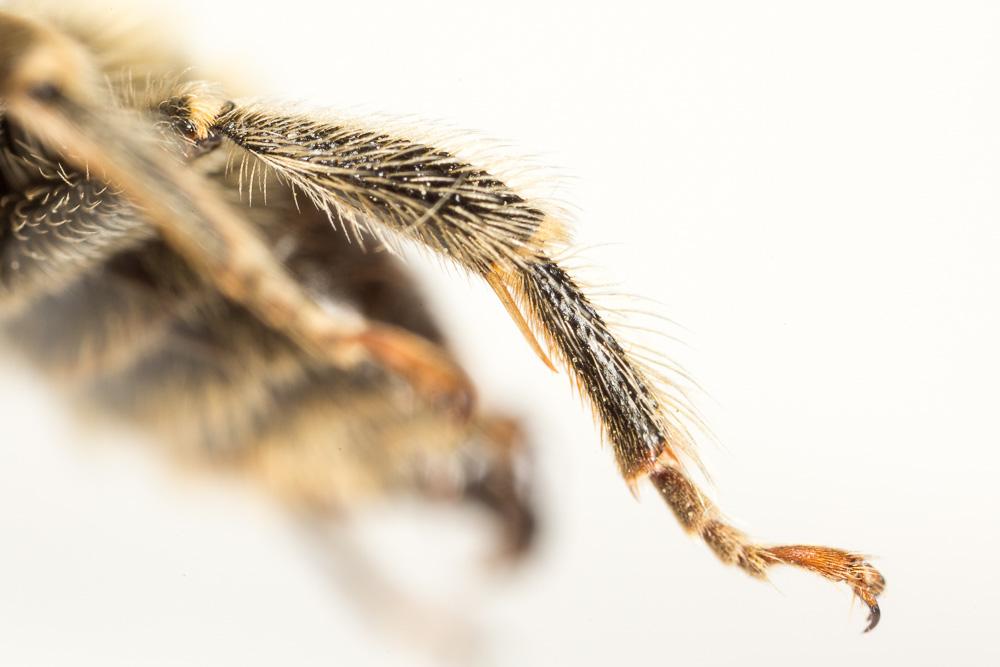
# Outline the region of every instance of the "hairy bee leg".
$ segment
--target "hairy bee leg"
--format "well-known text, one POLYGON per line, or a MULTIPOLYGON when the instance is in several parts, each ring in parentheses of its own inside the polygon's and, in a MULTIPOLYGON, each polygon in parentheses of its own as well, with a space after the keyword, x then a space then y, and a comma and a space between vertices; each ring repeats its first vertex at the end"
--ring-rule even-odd
POLYGON ((498 178, 447 151, 409 139, 369 129, 356 122, 317 119, 304 114, 286 114, 253 105, 238 104, 218 118, 214 129, 304 194, 322 211, 345 222, 349 231, 370 233, 380 238, 389 233, 413 240, 455 261, 490 284, 530 342, 535 340, 529 329, 535 328, 558 360, 570 370, 581 391, 590 398, 613 445, 623 477, 631 481, 666 452, 691 454, 690 439, 677 414, 684 411, 658 388, 628 354, 571 276, 550 257, 549 248, 566 240, 565 227, 540 204, 522 196, 498 178))
POLYGON ((650 381, 631 359, 571 277, 547 253, 548 246, 565 240, 564 226, 542 206, 521 196, 496 177, 444 150, 415 141, 368 129, 355 122, 326 121, 305 115, 285 114, 252 105, 237 104, 217 119, 214 129, 302 193, 332 218, 344 221, 350 231, 384 237, 387 232, 412 240, 454 260, 489 283, 530 342, 530 322, 564 365, 569 366, 581 390, 591 399, 616 450, 622 474, 630 480, 660 456, 664 447, 683 449, 688 437, 668 416, 650 381))
POLYGON ((766 578, 766 569, 775 564, 789 564, 815 572, 832 581, 847 583, 857 597, 869 607, 869 617, 865 632, 875 629, 881 613, 876 599, 885 589, 885 578, 861 555, 833 548, 817 546, 763 546, 752 543, 745 534, 725 522, 717 508, 701 492, 686 474, 676 466, 664 465, 655 468, 648 476, 686 531, 700 536, 723 563, 736 565, 755 578, 766 578))
POLYGON ((460 414, 467 414, 472 400, 471 383, 446 352, 418 336, 384 325, 369 325, 365 320, 319 306, 284 269, 259 236, 208 189, 139 141, 131 142, 132 134, 110 130, 112 136, 101 136, 100 131, 109 131, 104 118, 79 108, 70 117, 84 128, 65 127, 60 116, 46 106, 29 101, 16 117, 22 121, 30 116, 39 134, 54 142, 72 145, 83 161, 79 167, 101 168, 142 210, 171 246, 191 262, 205 278, 233 300, 246 305, 267 323, 290 336, 311 352, 335 365, 350 366, 370 357, 403 376, 434 399, 452 404, 460 414))
POLYGON ((551 352, 571 373, 576 385, 590 400, 615 451, 620 472, 630 486, 652 470, 658 487, 684 522, 703 537, 724 561, 736 563, 755 576, 762 576, 767 566, 775 562, 792 563, 850 583, 872 609, 871 628, 877 618, 873 601, 881 589, 881 576, 858 556, 830 549, 825 553, 841 555, 827 563, 818 552, 772 550, 754 545, 720 518, 679 469, 681 456, 696 460, 688 425, 701 426, 687 404, 683 391, 644 369, 628 352, 570 274, 552 259, 554 249, 566 240, 565 230, 543 205, 527 199, 498 178, 446 150, 368 127, 359 122, 275 111, 255 104, 236 105, 216 121, 217 131, 272 170, 332 218, 346 219, 348 231, 381 235, 385 232, 418 242, 486 279, 521 328, 535 327, 551 352))
POLYGON ((27 19, 0 12, 0 26, 8 39, 0 47, 0 94, 8 121, 26 134, 61 155, 78 170, 114 184, 142 213, 167 243, 228 298, 242 304, 275 329, 284 332, 317 357, 335 365, 350 366, 366 358, 381 359, 424 391, 444 393, 437 398, 455 402, 461 412, 467 409, 471 394, 469 382, 447 354, 408 334, 388 329, 369 331, 365 321, 320 306, 287 272, 261 237, 197 174, 190 172, 161 146, 136 115, 100 101, 102 87, 96 67, 81 47, 66 36, 27 19))

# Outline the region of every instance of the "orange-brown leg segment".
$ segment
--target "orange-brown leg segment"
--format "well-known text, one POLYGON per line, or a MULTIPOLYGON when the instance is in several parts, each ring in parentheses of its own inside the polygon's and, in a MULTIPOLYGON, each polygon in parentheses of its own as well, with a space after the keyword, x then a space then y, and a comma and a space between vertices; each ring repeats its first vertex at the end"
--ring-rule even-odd
POLYGON ((827 547, 798 545, 767 547, 752 543, 745 534, 725 522, 717 509, 680 468, 673 465, 660 465, 649 474, 649 478, 685 529, 700 536, 724 563, 736 565, 754 577, 765 578, 767 568, 774 564, 786 564, 798 566, 817 573, 832 581, 847 583, 853 591, 870 609, 865 633, 875 628, 881 618, 877 598, 885 588, 885 579, 862 555, 827 547))

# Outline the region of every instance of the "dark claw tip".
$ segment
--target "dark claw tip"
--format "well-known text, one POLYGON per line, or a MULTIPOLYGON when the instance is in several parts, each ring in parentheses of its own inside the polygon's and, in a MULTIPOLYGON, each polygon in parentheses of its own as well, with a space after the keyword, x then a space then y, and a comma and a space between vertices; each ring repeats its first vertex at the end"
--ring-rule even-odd
POLYGON ((878 604, 873 602, 869 606, 870 611, 868 619, 868 624, 863 633, 867 633, 874 629, 879 623, 881 614, 878 604))

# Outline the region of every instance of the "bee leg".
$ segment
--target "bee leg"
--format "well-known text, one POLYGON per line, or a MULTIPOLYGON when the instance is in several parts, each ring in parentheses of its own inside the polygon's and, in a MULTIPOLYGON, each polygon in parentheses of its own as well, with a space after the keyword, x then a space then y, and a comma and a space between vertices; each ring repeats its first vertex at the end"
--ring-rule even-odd
POLYGON ((502 532, 501 557, 511 559, 524 556, 533 545, 537 534, 537 517, 532 497, 531 478, 532 467, 522 430, 519 424, 510 418, 488 416, 474 420, 469 436, 457 454, 463 464, 459 490, 463 499, 482 506, 494 515, 502 532))
POLYGON ((469 379, 447 351, 422 337, 390 325, 371 322, 349 309, 330 303, 320 304, 285 268, 262 233, 229 206, 218 190, 179 165, 142 131, 135 118, 114 109, 94 108, 83 101, 61 96, 44 103, 28 95, 10 100, 10 114, 29 132, 51 146, 65 145, 75 167, 103 174, 142 215, 164 241, 206 281, 232 301, 245 307, 263 322, 286 335, 321 362, 347 369, 369 360, 407 379, 418 391, 438 403, 446 403, 464 418, 469 414, 473 397, 469 379))
POLYGON ((828 547, 798 545, 765 547, 752 543, 744 533, 725 522, 721 514, 680 468, 673 465, 660 465, 648 476, 684 528, 689 532, 699 535, 723 563, 736 565, 752 576, 765 579, 767 568, 775 564, 794 565, 816 573, 832 581, 847 583, 857 597, 869 607, 869 617, 865 632, 872 630, 879 622, 880 612, 876 597, 884 591, 885 579, 862 555, 828 547))
POLYGON ((389 639, 427 656, 433 664, 475 664, 483 652, 481 636, 474 617, 444 600, 431 600, 410 591, 389 577, 353 529, 354 525, 349 515, 342 512, 333 517, 325 513, 300 515, 301 533, 308 546, 316 552, 318 565, 323 568, 338 596, 346 599, 361 612, 360 616, 377 632, 389 639))
POLYGON ((469 503, 484 508, 495 519, 501 533, 501 555, 512 558, 524 554, 532 543, 536 524, 529 477, 531 468, 519 426, 509 418, 473 416, 469 421, 456 420, 453 415, 406 396, 406 386, 383 373, 346 373, 332 368, 308 384, 288 393, 272 405, 267 426, 257 433, 244 460, 248 471, 267 485, 292 507, 311 512, 337 511, 392 496, 415 495, 437 503, 469 503))

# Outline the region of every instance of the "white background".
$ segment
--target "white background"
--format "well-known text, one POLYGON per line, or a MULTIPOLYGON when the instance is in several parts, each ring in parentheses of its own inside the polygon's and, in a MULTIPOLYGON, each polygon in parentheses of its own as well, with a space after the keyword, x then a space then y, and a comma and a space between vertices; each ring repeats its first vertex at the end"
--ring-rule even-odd
MULTIPOLYGON (((573 206, 586 260, 627 290, 657 300, 656 311, 684 325, 665 327, 686 342, 658 341, 663 353, 682 362, 707 391, 697 402, 723 443, 704 447, 723 509, 762 540, 826 543, 871 552, 888 578, 881 627, 863 637, 864 611, 844 590, 804 573, 777 569, 769 586, 719 564, 704 546, 686 537, 649 487, 634 502, 565 380, 542 369, 486 289, 427 261, 419 269, 487 403, 524 416, 538 450, 545 527, 538 553, 520 569, 496 572, 485 566, 490 534, 478 515, 425 510, 416 506, 374 508, 354 521, 349 537, 389 578, 441 612, 398 611, 394 619, 357 599, 357 581, 344 555, 324 554, 255 490, 172 471, 149 445, 126 435, 82 435, 45 387, 13 358, 0 366, 0 665, 93 665, 727 664, 904 665, 986 664, 1000 655, 993 637, 999 610, 997 511, 1000 243, 998 45, 1000 6, 993 2, 677 3, 266 2, 175 0, 159 12, 186 18, 175 26, 205 60, 233 68, 246 88, 343 109, 407 114, 505 140, 567 178, 554 195, 573 206)), ((94 19, 105 22, 118 15, 95 0, 94 19)))

